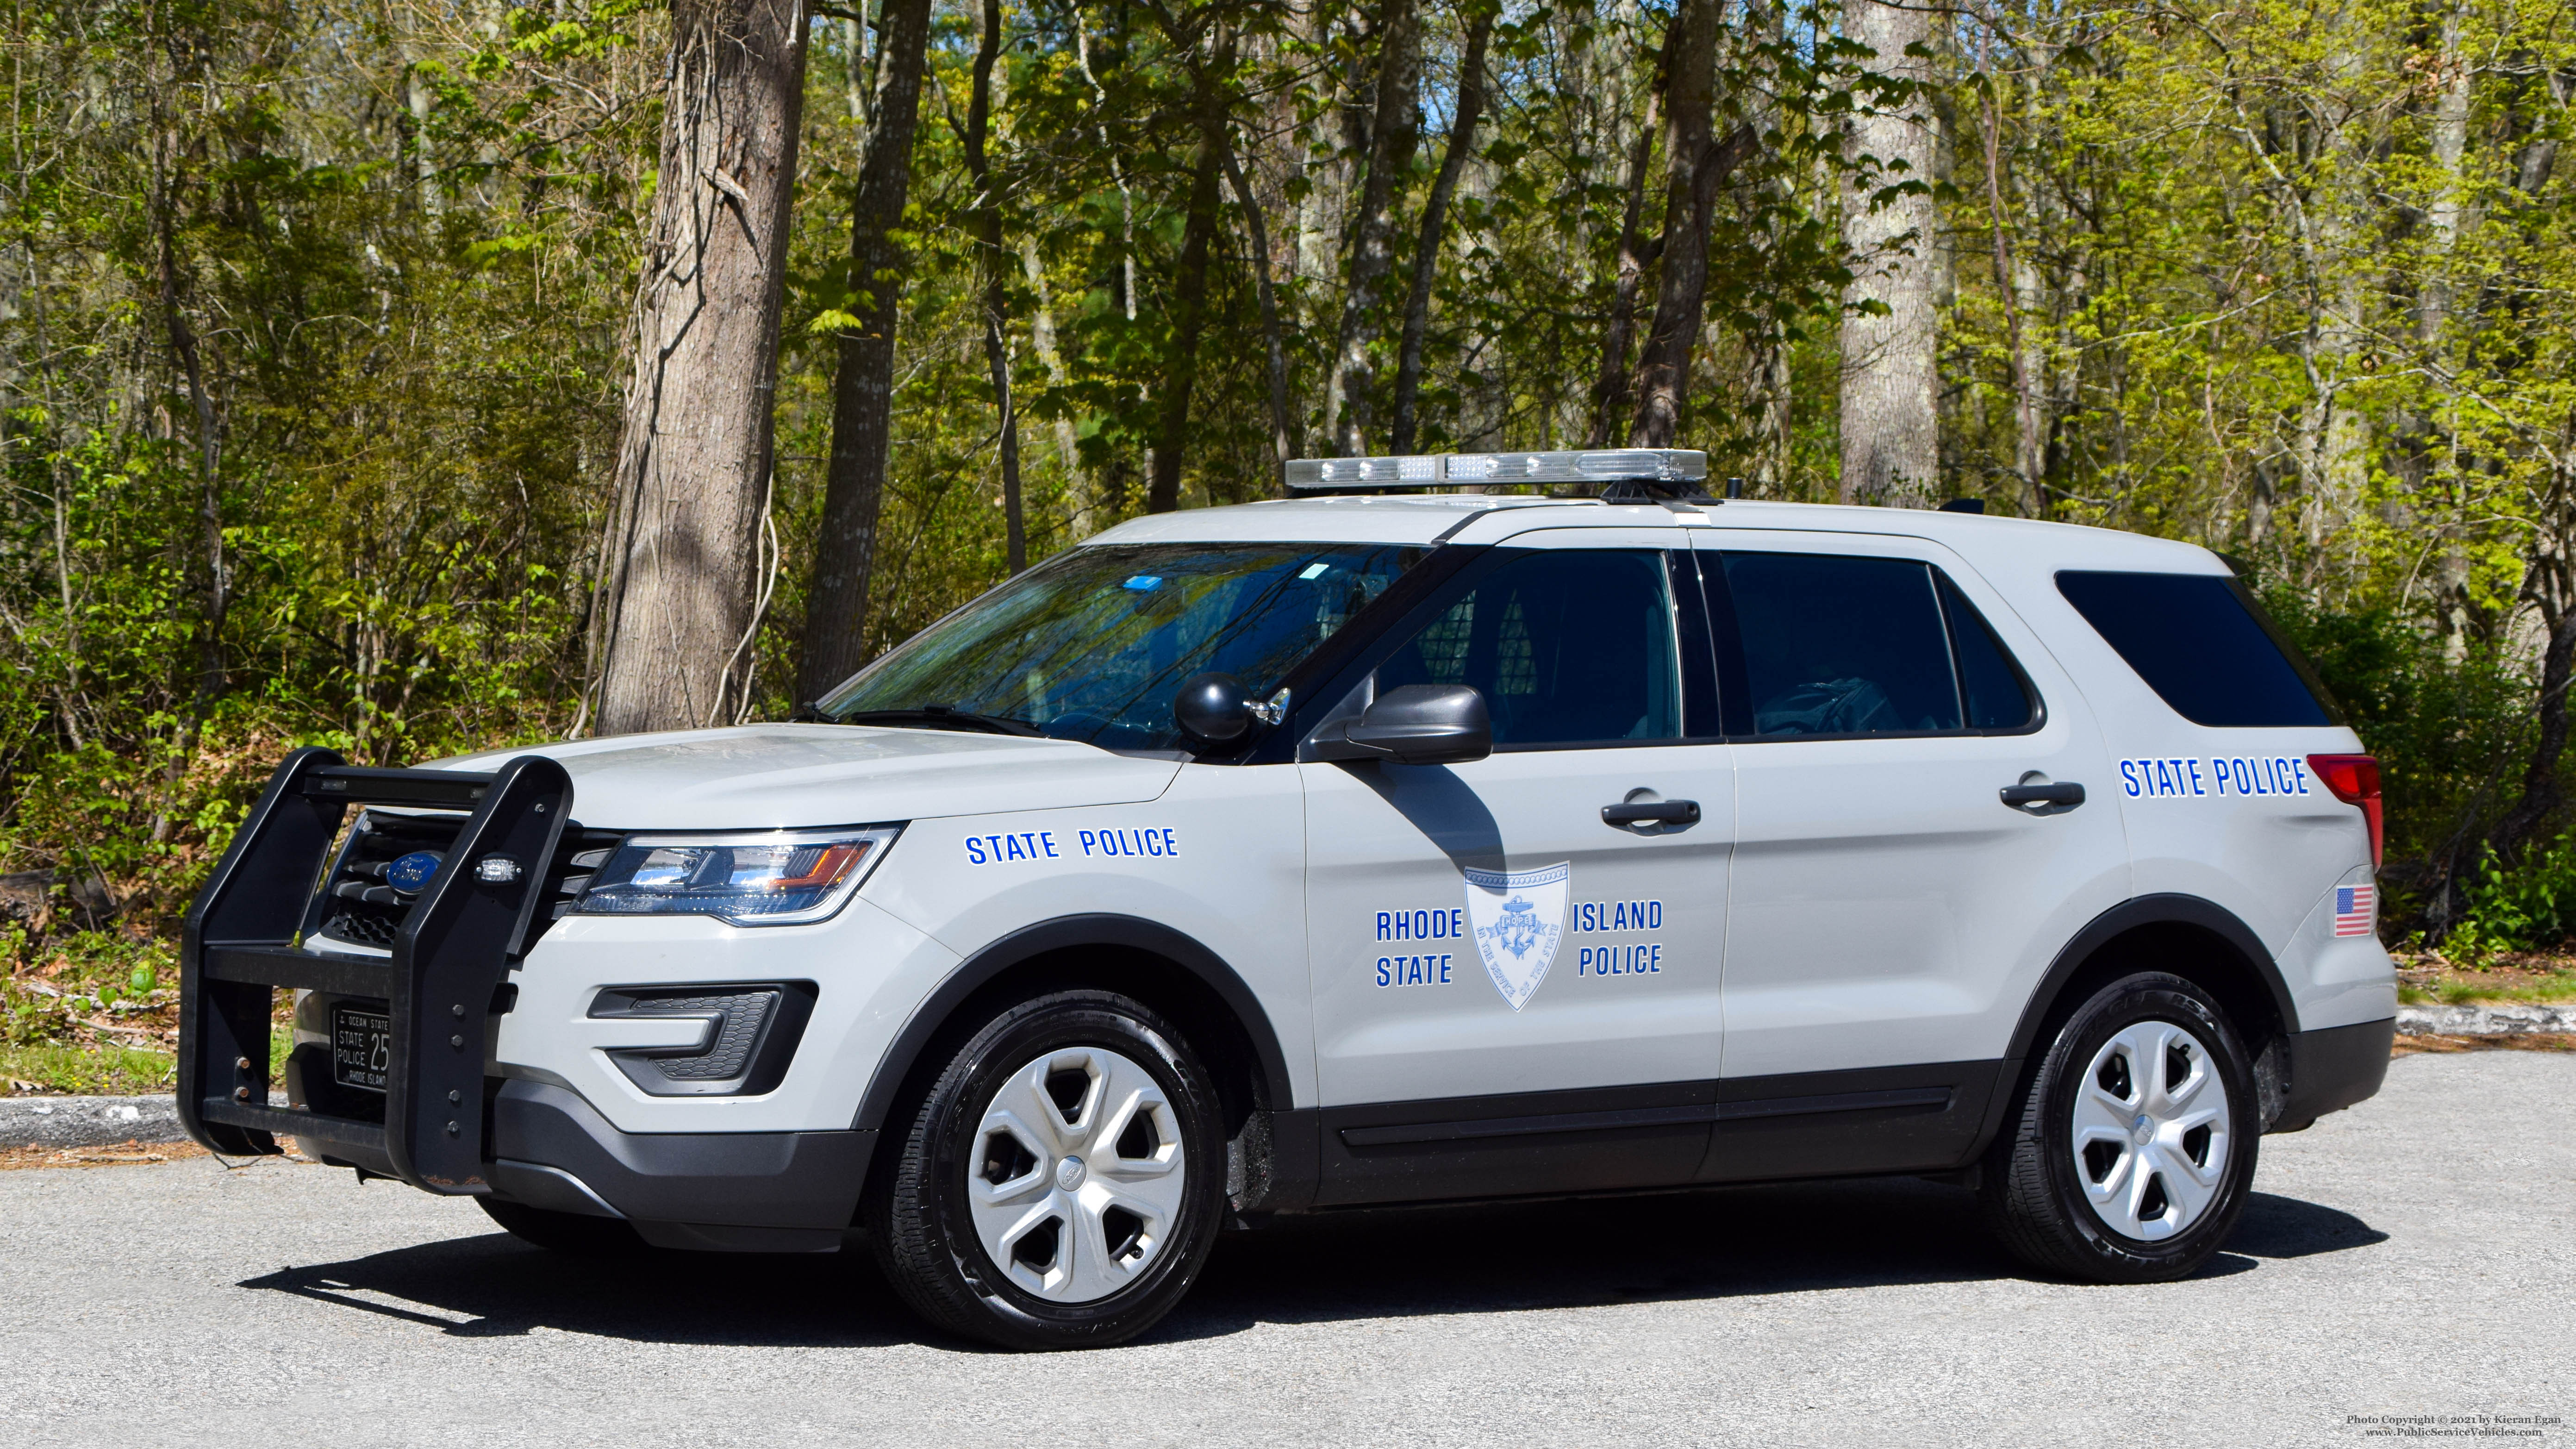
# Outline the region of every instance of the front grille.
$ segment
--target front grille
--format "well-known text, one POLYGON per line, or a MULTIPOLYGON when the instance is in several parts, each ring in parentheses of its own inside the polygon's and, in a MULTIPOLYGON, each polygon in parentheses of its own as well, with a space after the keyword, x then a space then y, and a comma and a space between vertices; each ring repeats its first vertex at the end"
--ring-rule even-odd
MULTIPOLYGON (((332 941, 389 950, 418 896, 388 881, 388 867, 407 856, 423 851, 444 858, 468 817, 456 812, 393 812, 378 808, 364 811, 354 823, 308 914, 308 934, 332 941)), ((530 923, 527 944, 532 946, 585 888, 593 870, 624 837, 614 832, 584 830, 577 822, 568 822, 545 876, 547 898, 530 923)))
POLYGON ((387 868, 396 860, 421 851, 442 856, 450 849, 466 817, 457 813, 395 813, 372 808, 359 816, 323 885, 314 930, 330 939, 389 950, 417 894, 400 891, 387 882, 387 868))

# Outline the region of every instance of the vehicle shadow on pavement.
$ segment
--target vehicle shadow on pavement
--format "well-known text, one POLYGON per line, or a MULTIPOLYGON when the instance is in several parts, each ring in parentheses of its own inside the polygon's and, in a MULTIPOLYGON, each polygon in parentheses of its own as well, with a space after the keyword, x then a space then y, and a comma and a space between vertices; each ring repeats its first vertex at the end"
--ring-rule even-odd
MULTIPOLYGON (((1187 1338, 1228 1333, 1258 1322, 1302 1322, 1768 1295, 1828 1289, 2038 1279, 1982 1233, 1972 1193, 1915 1179, 1875 1179, 1708 1191, 1652 1197, 1410 1211, 1286 1221, 1267 1232, 1224 1238, 1198 1288, 1152 1337, 1187 1338)), ((2368 1246, 2388 1236, 2337 1209, 2258 1191, 2227 1248, 2196 1276, 2207 1278, 2258 1270, 2260 1259, 2283 1259, 2368 1246)))
MULTIPOLYGON (((1265 1231, 1222 1237, 1196 1289, 1146 1342, 1221 1337, 1263 1323, 1298 1323, 1780 1294, 1830 1289, 2031 1279, 1981 1233, 1970 1193, 1913 1179, 1878 1179, 1592 1200, 1395 1210, 1279 1220, 1265 1231)), ((915 1320, 882 1281, 861 1241, 836 1255, 653 1254, 621 1259, 560 1258, 496 1232, 403 1248, 342 1262, 287 1268, 239 1284, 474 1337, 508 1337, 541 1328, 656 1343, 859 1347, 946 1340, 915 1320)), ((2256 1192, 2236 1235, 2200 1277, 2257 1271, 2259 1262, 2367 1247, 2388 1237, 2339 1209, 2256 1192)))
POLYGON ((921 1342, 926 1331, 884 1284, 862 1242, 854 1238, 841 1253, 788 1255, 641 1252, 625 1257, 582 1258, 558 1256, 495 1232, 402 1248, 340 1262, 288 1268, 239 1282, 240 1287, 281 1292, 337 1307, 416 1323, 462 1337, 508 1337, 541 1328, 636 1341, 680 1344, 859 1347, 921 1342))

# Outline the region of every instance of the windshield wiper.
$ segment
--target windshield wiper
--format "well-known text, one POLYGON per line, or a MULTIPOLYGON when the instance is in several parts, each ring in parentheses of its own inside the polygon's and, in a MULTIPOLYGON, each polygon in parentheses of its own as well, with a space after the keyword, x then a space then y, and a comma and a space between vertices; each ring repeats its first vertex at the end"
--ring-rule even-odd
POLYGON ((959 709, 943 705, 930 705, 917 708, 864 710, 826 718, 836 723, 851 725, 906 725, 973 730, 1016 737, 1045 738, 1044 731, 1029 721, 959 709))

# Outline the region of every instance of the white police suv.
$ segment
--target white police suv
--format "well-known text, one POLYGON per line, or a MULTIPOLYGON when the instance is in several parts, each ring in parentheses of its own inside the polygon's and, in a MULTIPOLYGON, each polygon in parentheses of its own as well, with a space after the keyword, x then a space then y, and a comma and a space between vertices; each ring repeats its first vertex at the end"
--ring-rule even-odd
POLYGON ((2389 1056, 2396 987, 2374 930, 2378 773, 2309 673, 2221 560, 2199 548, 2100 530, 1965 515, 1710 500, 1698 454, 1625 452, 1307 461, 1291 470, 1305 497, 1141 518, 1074 547, 956 611, 853 678, 798 722, 592 740, 386 771, 302 749, 282 764, 188 918, 181 1105, 193 1133, 219 1153, 267 1151, 285 1133, 328 1161, 478 1201, 506 1229, 547 1248, 834 1251, 858 1225, 896 1287, 937 1325, 1010 1346, 1108 1344, 1145 1330, 1186 1292, 1220 1228, 1351 1207, 1871 1174, 1940 1174, 1976 1189, 2005 1245, 2044 1271, 2114 1282, 2188 1274, 2224 1242, 2247 1201, 2261 1133, 2293 1130, 2375 1092, 2389 1056), (268 1022, 278 990, 297 992, 285 1107, 269 1105, 268 1022), (1579 485, 1580 498, 1423 491, 1459 483, 1579 485))

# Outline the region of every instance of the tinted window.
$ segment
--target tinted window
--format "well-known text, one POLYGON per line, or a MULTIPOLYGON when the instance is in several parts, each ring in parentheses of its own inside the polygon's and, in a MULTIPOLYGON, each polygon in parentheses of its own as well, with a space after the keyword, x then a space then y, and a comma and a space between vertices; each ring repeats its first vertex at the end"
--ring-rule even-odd
POLYGON ((2254 610, 2235 579, 2222 576, 2070 571, 2056 575, 2060 591, 2147 683, 2179 714, 2201 726, 2256 727, 2325 725, 2333 718, 2254 610))
POLYGON ((2035 708, 2025 681, 1991 628, 1949 579, 1934 570, 1948 622, 1969 728, 2007 732, 2030 725, 2035 708))
POLYGON ((1947 632, 1929 566, 1915 561, 1793 554, 1729 553, 1724 556, 1725 574, 1741 639, 1753 730, 1756 735, 1844 735, 1954 731, 1963 727, 1947 632))
POLYGON ((828 716, 940 706, 1021 720, 1054 737, 1089 741, 1107 748, 1159 749, 1181 742, 1171 705, 1182 680, 1207 669, 1233 673, 1255 699, 1269 696, 1287 673, 1427 552, 1415 547, 1258 544, 1099 545, 1069 549, 988 593, 889 653, 820 704, 828 716))
POLYGON ((1376 670, 1380 693, 1412 683, 1463 683, 1476 687, 1487 701, 1498 746, 1679 738, 1681 731, 1672 609, 1664 560, 1659 552, 1550 550, 1519 554, 1460 595, 1376 670))

